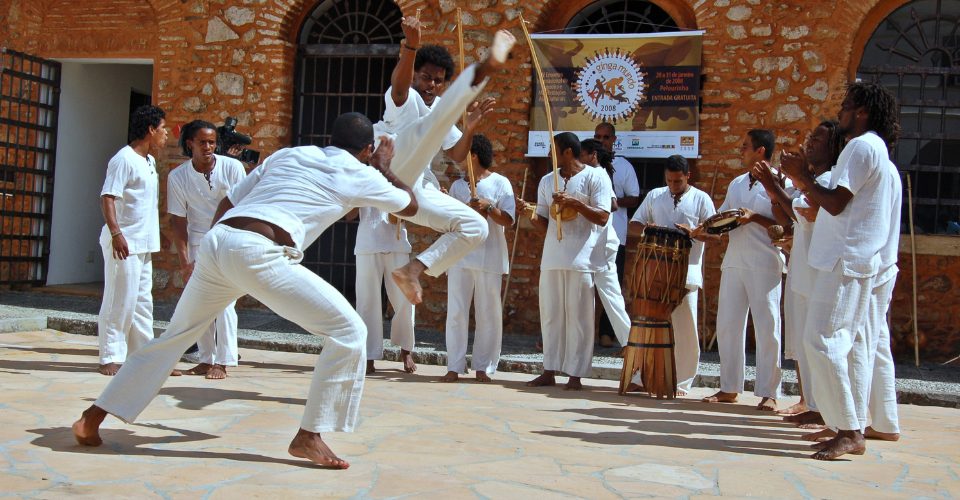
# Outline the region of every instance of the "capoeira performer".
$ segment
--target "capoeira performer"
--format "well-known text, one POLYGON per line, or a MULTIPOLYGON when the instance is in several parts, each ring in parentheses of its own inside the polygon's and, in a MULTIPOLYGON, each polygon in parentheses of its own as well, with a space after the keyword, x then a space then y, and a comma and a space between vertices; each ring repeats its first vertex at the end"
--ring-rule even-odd
POLYGON ((689 166, 685 158, 679 155, 673 155, 667 158, 664 173, 667 186, 650 190, 629 223, 628 233, 629 237, 640 237, 645 227, 649 225, 672 228, 680 228, 688 232, 694 240, 690 253, 685 285, 689 291, 671 314, 671 323, 674 331, 675 345, 676 376, 678 381, 678 395, 685 396, 690 390, 698 370, 700 349, 697 321, 697 306, 698 292, 703 284, 702 264, 705 240, 717 241, 719 237, 701 232, 692 232, 716 212, 709 194, 689 184, 689 166))
POLYGON ((498 365, 501 347, 503 325, 501 295, 502 276, 508 272, 508 258, 504 227, 513 226, 516 209, 513 189, 508 178, 489 170, 493 163, 493 146, 483 134, 475 134, 472 140, 472 163, 481 167, 476 176, 476 199, 472 199, 469 183, 463 178, 451 184, 450 195, 468 205, 486 218, 489 234, 484 243, 449 269, 448 278, 446 331, 447 365, 448 372, 439 379, 443 382, 455 382, 466 370, 466 357, 470 306, 473 301, 476 328, 471 362, 478 382, 489 382, 498 365))
POLYGON ((582 389, 581 378, 590 376, 592 371, 593 337, 595 312, 594 301, 594 273, 609 265, 603 251, 594 247, 607 244, 600 239, 610 214, 611 200, 609 189, 605 183, 607 174, 602 169, 586 167, 580 160, 580 141, 574 133, 565 132, 555 135, 556 156, 559 166, 559 192, 554 191, 555 173, 549 173, 542 178, 538 188, 537 217, 532 221, 534 226, 545 231, 539 286, 539 299, 544 358, 544 373, 526 384, 531 387, 555 385, 555 377, 558 372, 569 376, 566 390, 582 389), (562 240, 558 240, 558 228, 550 205, 556 205, 555 211, 567 212, 571 217, 562 222, 562 240))
POLYGON ((832 173, 829 186, 819 186, 802 160, 794 161, 787 154, 782 167, 811 202, 820 207, 809 246, 808 263, 818 271, 810 298, 805 329, 806 354, 812 378, 812 388, 817 405, 827 425, 838 430, 835 438, 812 445, 818 451, 811 457, 820 460, 831 460, 846 454, 863 454, 866 448, 863 432, 868 424, 868 406, 878 339, 876 328, 871 326, 871 308, 876 316, 887 309, 881 304, 891 292, 884 289, 896 277, 896 267, 885 254, 895 252, 895 241, 899 238, 900 210, 902 187, 897 169, 889 159, 888 145, 895 143, 898 130, 896 98, 880 84, 855 83, 849 86, 838 116, 841 132, 849 139, 832 173), (872 294, 877 294, 877 301, 871 305, 872 294))
MULTIPOLYGON (((620 241, 613 227, 613 217, 610 216, 603 228, 600 243, 596 245, 595 251, 602 251, 608 264, 594 274, 595 287, 613 332, 620 344, 625 345, 628 340, 631 322, 626 309, 619 276, 619 270, 616 262, 620 241)), ((594 139, 581 140, 580 162, 588 166, 602 168, 607 174, 604 184, 609 190, 611 201, 611 210, 615 211, 617 207, 616 199, 611 180, 613 169, 612 162, 613 154, 605 149, 602 143, 594 139)))
POLYGON ((158 178, 155 159, 149 152, 163 147, 168 139, 164 111, 156 106, 140 106, 131 114, 130 131, 134 139, 110 159, 101 193, 101 209, 105 222, 99 238, 104 260, 104 292, 98 320, 99 354, 99 374, 114 376, 128 356, 153 339, 152 253, 160 250, 158 178))
POLYGON ((439 239, 413 260, 392 272, 392 277, 411 303, 415 305, 422 301, 422 290, 419 278, 424 271, 431 276, 438 277, 484 241, 488 233, 487 221, 472 208, 430 186, 421 186, 420 178, 442 146, 456 162, 465 159, 470 147, 472 134, 482 117, 493 109, 494 99, 485 99, 483 103, 472 105, 466 121, 466 131, 462 135, 453 125, 482 89, 488 76, 505 62, 516 39, 508 31, 500 30, 494 36, 489 56, 482 64, 470 66, 445 93, 442 101, 436 94, 452 72, 452 58, 440 47, 420 48, 420 23, 415 17, 405 17, 401 25, 406 38, 386 96, 386 107, 382 121, 377 124, 377 133, 396 134, 396 155, 392 168, 399 179, 414 187, 420 208, 416 216, 407 220, 442 233, 439 239), (447 124, 445 128, 436 126, 437 123, 447 124))
MULTIPOLYGON (((811 391, 811 378, 809 372, 809 365, 805 360, 803 342, 804 323, 806 319, 807 305, 816 273, 807 263, 807 254, 814 223, 807 218, 811 216, 811 208, 802 193, 798 191, 791 197, 780 185, 778 179, 766 161, 755 164, 751 172, 760 181, 773 203, 786 208, 793 222, 793 239, 784 291, 784 358, 796 360, 798 378, 801 388, 801 399, 797 404, 777 413, 785 415, 785 420, 803 426, 816 426, 823 423, 811 391)), ((832 168, 836 163, 843 145, 843 138, 839 133, 838 124, 834 121, 824 121, 816 127, 808 137, 803 149, 808 167, 812 172, 818 185, 828 185, 832 168)))
MULTIPOLYGON (((762 399, 755 408, 766 411, 775 411, 781 383, 780 344, 781 339, 780 308, 782 276, 784 269, 784 259, 779 249, 773 246, 767 232, 768 227, 775 224, 771 201, 765 190, 748 171, 730 182, 725 200, 719 210, 743 209, 739 227, 729 232, 729 242, 722 264, 716 332, 721 368, 720 391, 703 399, 704 402, 734 402, 743 390, 745 374, 745 348, 747 313, 752 316, 756 343, 756 377, 754 394, 762 399)), ((771 160, 775 144, 774 134, 768 130, 752 129, 745 135, 741 145, 742 163, 747 170, 758 162, 771 160)))
MULTIPOLYGON (((217 144, 216 127, 210 122, 195 120, 185 125, 181 130, 180 145, 184 155, 191 158, 169 173, 167 181, 167 210, 171 217, 172 238, 179 260, 181 273, 184 281, 188 281, 193 271, 198 250, 204 235, 210 230, 217 207, 228 191, 246 176, 246 170, 241 162, 232 158, 214 154, 217 144)), ((226 379, 227 366, 238 366, 237 331, 237 316, 233 302, 219 314, 198 343, 199 364, 183 373, 191 375, 204 375, 208 379, 226 379)))
POLYGON ((320 432, 351 431, 356 423, 364 376, 365 325, 346 299, 333 287, 299 263, 303 256, 302 249, 310 245, 323 231, 355 206, 374 206, 388 213, 413 216, 418 206, 412 191, 387 169, 390 141, 383 141, 377 154, 373 152, 373 127, 367 118, 358 113, 347 113, 334 120, 330 147, 322 149, 311 146, 283 149, 269 157, 222 200, 213 219, 219 221, 202 240, 192 276, 186 286, 165 334, 135 352, 92 406, 72 425, 75 436, 80 445, 101 445, 98 428, 108 413, 131 423, 158 393, 167 375, 186 348, 202 336, 211 322, 227 305, 246 293, 311 333, 327 337, 318 359, 299 431, 288 448, 292 455, 326 467, 347 468, 349 463, 340 459, 321 441, 320 432), (371 160, 377 168, 364 164, 371 160))
MULTIPOLYGON (((618 277, 622 286, 625 269, 625 248, 627 236, 628 216, 628 209, 634 209, 640 205, 640 188, 636 173, 633 167, 625 157, 615 156, 614 145, 617 139, 616 130, 613 124, 604 121, 595 127, 594 139, 600 142, 611 155, 613 173, 611 178, 617 204, 611 215, 613 227, 619 242, 616 260, 618 277)), ((611 332, 616 334, 616 326, 614 320, 607 315, 601 315, 600 322, 600 343, 604 348, 614 345, 609 337, 611 332)), ((625 345, 626 339, 621 339, 621 345, 625 345)))

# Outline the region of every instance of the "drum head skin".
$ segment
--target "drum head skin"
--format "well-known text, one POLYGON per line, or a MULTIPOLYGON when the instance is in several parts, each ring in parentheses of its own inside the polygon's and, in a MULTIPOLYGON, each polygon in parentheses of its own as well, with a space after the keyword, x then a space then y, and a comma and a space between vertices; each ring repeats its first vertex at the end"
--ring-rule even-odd
POLYGON ((721 211, 704 221, 703 225, 707 233, 715 235, 728 232, 740 226, 739 218, 743 216, 743 211, 739 209, 721 211))

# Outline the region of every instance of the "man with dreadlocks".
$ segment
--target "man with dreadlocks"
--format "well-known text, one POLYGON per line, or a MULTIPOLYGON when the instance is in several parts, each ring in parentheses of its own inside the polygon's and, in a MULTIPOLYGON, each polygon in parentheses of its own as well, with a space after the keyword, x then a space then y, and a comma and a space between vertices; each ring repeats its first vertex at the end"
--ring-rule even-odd
POLYGON ((890 161, 888 147, 895 143, 899 127, 896 121, 896 100, 890 92, 878 84, 855 83, 849 86, 839 113, 839 129, 848 139, 827 186, 818 185, 802 158, 791 158, 796 154, 785 154, 781 166, 812 204, 820 207, 809 246, 808 262, 817 272, 809 302, 804 336, 806 357, 809 364, 814 398, 826 424, 838 430, 834 438, 811 445, 817 450, 811 458, 830 461, 846 454, 862 455, 866 449, 864 435, 867 426, 870 391, 879 338, 882 334, 876 318, 887 311, 895 279, 902 189, 897 167, 890 161))

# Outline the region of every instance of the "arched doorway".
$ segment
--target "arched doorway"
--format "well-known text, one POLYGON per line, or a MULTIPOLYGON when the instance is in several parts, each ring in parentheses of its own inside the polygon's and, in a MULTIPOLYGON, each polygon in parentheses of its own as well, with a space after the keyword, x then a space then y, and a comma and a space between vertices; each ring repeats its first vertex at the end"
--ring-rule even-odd
MULTIPOLYGON (((889 14, 877 27, 865 45, 856 76, 865 81, 878 81, 896 94, 900 104, 900 122, 902 133, 892 157, 901 172, 912 177, 916 230, 922 233, 937 234, 949 233, 960 234, 960 1, 916 0, 904 4, 889 14)), ((903 210, 904 224, 909 211, 903 210)))
MULTIPOLYGON (((400 25, 403 14, 392 0, 324 0, 317 5, 304 21, 299 35, 294 99, 293 138, 295 145, 328 145, 331 123, 340 114, 351 110, 363 113, 375 122, 381 117, 384 109, 384 93, 389 86, 390 76, 395 64, 403 35, 400 25)), ((356 237, 357 223, 341 221, 329 228, 305 253, 303 264, 337 288, 352 302, 355 297, 355 259, 353 253, 356 237)))

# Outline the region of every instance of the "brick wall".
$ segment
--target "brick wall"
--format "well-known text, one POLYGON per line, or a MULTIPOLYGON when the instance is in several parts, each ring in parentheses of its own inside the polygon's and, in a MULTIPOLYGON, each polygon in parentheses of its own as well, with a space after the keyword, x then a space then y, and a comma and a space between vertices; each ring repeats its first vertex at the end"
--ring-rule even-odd
MULTIPOLYGON (((229 115, 240 118, 239 128, 254 135, 254 148, 268 153, 287 144, 291 137, 293 78, 297 31, 315 3, 301 0, 156 0, 149 2, 122 0, 58 2, 44 1, 0 0, 0 33, 2 44, 47 57, 103 57, 152 58, 155 62, 154 97, 174 124, 197 118, 218 121, 229 115)), ((710 192, 719 206, 730 180, 744 171, 738 160, 737 146, 747 128, 773 128, 781 148, 796 148, 819 120, 835 117, 844 84, 851 74, 851 60, 883 14, 903 2, 891 0, 844 1, 654 0, 685 28, 705 29, 703 109, 701 131, 701 154, 694 175, 699 187, 710 192)), ((495 29, 506 28, 519 35, 519 14, 523 14, 537 32, 562 27, 588 0, 521 1, 517 0, 422 0, 398 2, 405 15, 422 8, 421 17, 430 27, 426 41, 447 46, 456 57, 455 8, 464 8, 466 60, 477 61, 495 29)), ((500 103, 483 130, 494 141, 497 169, 520 186, 525 168, 530 167, 526 198, 531 199, 544 165, 524 159, 529 110, 531 69, 529 51, 521 43, 515 57, 489 91, 500 103)), ((927 286, 920 298, 927 357, 952 356, 958 349, 958 321, 933 321, 929 308, 949 319, 960 313, 960 298, 951 285, 960 277, 957 257, 923 257, 920 262, 920 281, 927 286)), ((506 332, 513 334, 539 333, 536 286, 543 235, 521 221, 510 294, 505 310, 506 332)), ((441 328, 444 316, 446 280, 427 279, 426 304, 417 311, 421 326, 441 328)), ((165 251, 155 257, 156 293, 161 298, 175 297, 182 282, 175 270, 175 255, 165 251)), ((893 308, 898 349, 908 344, 902 328, 911 321, 909 280, 900 275, 893 308)), ((722 248, 711 248, 706 266, 707 326, 713 325, 722 248)), ((435 237, 426 231, 413 231, 414 247, 423 248, 435 237)), ((163 172, 180 161, 172 144, 163 172)))

